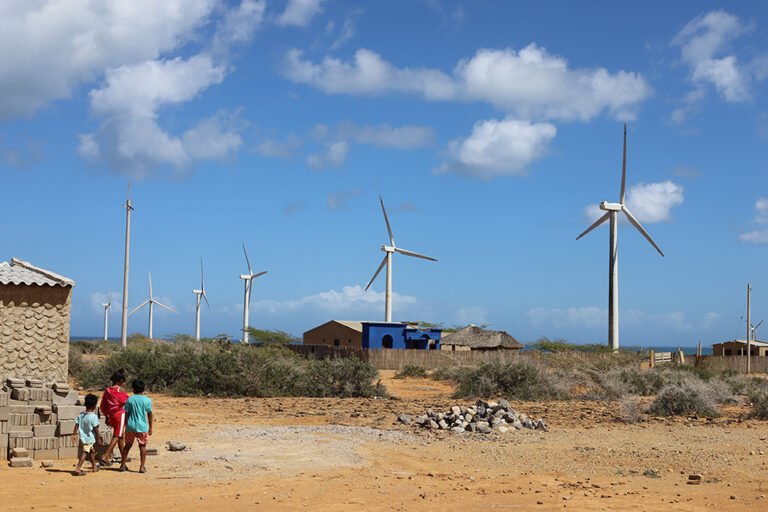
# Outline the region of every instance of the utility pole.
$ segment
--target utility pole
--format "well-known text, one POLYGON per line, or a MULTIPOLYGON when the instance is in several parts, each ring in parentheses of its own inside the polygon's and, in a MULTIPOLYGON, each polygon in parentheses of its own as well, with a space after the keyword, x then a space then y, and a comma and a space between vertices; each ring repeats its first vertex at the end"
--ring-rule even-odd
POLYGON ((746 322, 747 326, 747 374, 749 375, 751 372, 751 338, 752 334, 751 315, 751 287, 749 283, 747 285, 747 318, 746 322))
MULTIPOLYGON (((125 204, 126 212, 126 223, 125 246, 124 269, 123 283, 122 306, 121 344, 123 351, 127 348, 128 309, 128 293, 129 271, 130 237, 130 218, 132 209, 130 197, 128 197, 125 204)), ((130 192, 130 184, 129 189, 130 192)))

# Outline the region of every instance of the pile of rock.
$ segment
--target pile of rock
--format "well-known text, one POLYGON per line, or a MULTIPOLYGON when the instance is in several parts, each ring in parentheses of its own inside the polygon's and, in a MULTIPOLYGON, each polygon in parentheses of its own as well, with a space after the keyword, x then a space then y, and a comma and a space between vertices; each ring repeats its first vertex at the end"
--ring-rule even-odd
POLYGON ((424 428, 435 430, 447 430, 457 434, 467 432, 478 432, 484 434, 489 434, 493 432, 504 433, 508 432, 512 429, 519 430, 526 429, 547 431, 548 427, 544 419, 532 420, 526 415, 513 410, 508 401, 502 399, 497 402, 478 400, 473 406, 464 406, 454 405, 449 412, 442 413, 429 410, 424 415, 413 417, 407 414, 401 414, 397 419, 404 424, 415 424, 424 428))

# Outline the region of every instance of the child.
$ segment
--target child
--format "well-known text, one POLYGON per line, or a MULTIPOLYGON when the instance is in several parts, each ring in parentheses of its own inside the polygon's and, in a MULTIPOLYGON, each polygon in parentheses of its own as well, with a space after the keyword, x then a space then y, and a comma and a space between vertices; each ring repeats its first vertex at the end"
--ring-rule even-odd
POLYGON ((138 442, 140 454, 140 473, 146 473, 146 456, 148 436, 152 435, 153 420, 152 403, 150 399, 143 395, 145 388, 144 382, 140 380, 134 380, 132 383, 133 395, 125 402, 126 424, 125 445, 123 450, 120 471, 123 472, 128 470, 126 462, 134 441, 138 442))
POLYGON ((111 378, 112 386, 105 389, 100 405, 100 410, 105 417, 108 424, 113 429, 113 436, 108 446, 99 461, 102 465, 109 466, 111 463, 112 455, 116 444, 119 446, 120 453, 122 453, 124 446, 125 420, 125 412, 124 405, 128 398, 128 394, 120 390, 125 384, 125 376, 124 371, 120 369, 113 374, 111 378))
POLYGON ((84 476, 85 474, 81 468, 85 460, 86 456, 89 456, 92 466, 93 473, 99 470, 96 464, 94 445, 98 443, 99 437, 99 419, 95 413, 98 401, 98 397, 92 394, 88 394, 85 398, 85 403, 86 411, 80 413, 76 420, 74 430, 72 435, 73 441, 78 439, 79 433, 79 445, 80 449, 79 458, 74 474, 76 476, 84 476))

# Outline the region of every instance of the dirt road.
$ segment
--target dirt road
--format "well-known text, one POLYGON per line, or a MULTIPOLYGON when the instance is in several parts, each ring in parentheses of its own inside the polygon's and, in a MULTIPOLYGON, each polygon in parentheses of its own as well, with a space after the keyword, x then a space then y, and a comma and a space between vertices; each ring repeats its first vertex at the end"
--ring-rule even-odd
POLYGON ((619 403, 583 402, 513 403, 520 412, 547 418, 551 432, 520 432, 501 435, 439 435, 394 423, 398 412, 422 413, 426 408, 442 409, 454 404, 449 384, 423 380, 392 380, 388 373, 383 382, 398 399, 215 399, 154 396, 157 423, 151 442, 161 453, 149 460, 147 475, 106 470, 80 478, 69 476, 75 461, 57 461, 54 468, 0 469, 0 510, 84 510, 110 503, 125 512, 155 510, 276 510, 350 511, 429 510, 668 510, 697 511, 768 510, 768 422, 740 421, 744 407, 732 407, 716 422, 703 419, 657 420, 631 425, 617 421, 623 412, 619 403), (167 452, 163 447, 165 440, 181 440, 191 447, 185 452, 167 452), (701 485, 686 485, 690 473, 703 474, 701 485))

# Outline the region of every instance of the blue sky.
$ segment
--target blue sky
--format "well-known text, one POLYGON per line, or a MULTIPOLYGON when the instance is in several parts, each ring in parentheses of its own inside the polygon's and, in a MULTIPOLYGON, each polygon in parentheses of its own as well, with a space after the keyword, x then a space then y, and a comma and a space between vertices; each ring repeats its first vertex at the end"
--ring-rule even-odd
MULTIPOLYGON (((134 206, 129 303, 135 307, 147 297, 147 272, 152 271, 155 295, 179 313, 156 313, 156 334, 192 333, 200 257, 204 259, 211 310, 203 310, 202 335, 240 334, 245 242, 255 270, 270 271, 254 283, 251 324, 299 333, 327 319, 382 319, 384 279, 362 292, 381 258, 386 231, 377 200, 380 193, 388 207, 398 245, 439 258, 437 264, 396 255, 394 265, 394 318, 455 324, 488 323, 527 342, 546 335, 581 342, 605 342, 607 335, 608 230, 604 226, 578 242, 574 238, 592 222, 597 202, 618 200, 623 122, 628 124, 628 204, 666 254, 664 259, 628 224, 620 225, 619 276, 622 344, 691 345, 744 336, 745 285, 753 282, 753 319, 768 317, 768 180, 766 176, 768 132, 768 10, 762 2, 617 3, 406 1, 370 2, 300 0, 80 2, 6 2, 0 9, 0 170, 2 181, 2 260, 18 257, 76 279, 72 313, 72 335, 98 336, 102 328, 101 301, 112 292, 111 336, 119 335, 119 297, 122 284, 125 191, 130 180, 134 206)), ((146 313, 131 316, 129 332, 146 332, 146 313)))

